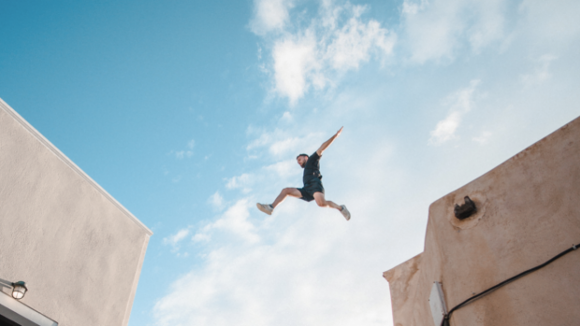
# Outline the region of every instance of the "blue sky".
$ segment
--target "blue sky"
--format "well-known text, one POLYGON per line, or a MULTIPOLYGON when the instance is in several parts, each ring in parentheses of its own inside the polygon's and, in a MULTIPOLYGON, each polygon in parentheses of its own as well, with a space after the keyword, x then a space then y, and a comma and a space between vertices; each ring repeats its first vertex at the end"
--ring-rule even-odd
POLYGON ((131 212, 153 230, 129 325, 391 325, 388 284, 380 274, 421 252, 430 203, 479 176, 580 115, 580 23, 580 3, 574 0, 542 1, 463 0, 401 1, 279 0, 225 1, 114 1, 4 2, 0 14, 0 96, 131 212), (344 132, 321 159, 327 198, 348 206, 354 217, 347 223, 338 212, 289 198, 269 217, 256 210, 255 202, 271 202, 283 186, 301 186, 301 170, 294 160, 297 153, 310 153, 343 125, 344 132))

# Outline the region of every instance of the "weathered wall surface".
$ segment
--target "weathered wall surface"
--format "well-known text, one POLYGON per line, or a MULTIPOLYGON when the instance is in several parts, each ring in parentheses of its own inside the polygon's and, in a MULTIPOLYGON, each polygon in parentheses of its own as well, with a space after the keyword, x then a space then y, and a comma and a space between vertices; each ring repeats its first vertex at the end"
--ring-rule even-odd
MULTIPOLYGON (((580 117, 510 159, 481 177, 433 203, 430 207, 424 253, 384 273, 390 284, 395 326, 418 326, 433 325, 428 299, 434 280, 442 283, 446 304, 449 309, 475 294, 526 270, 544 262, 580 241, 580 117), (478 213, 464 221, 456 220, 453 210, 455 203, 461 204, 466 194, 476 202, 478 213)), ((471 326, 494 325, 526 326, 531 325, 579 325, 580 311, 577 307, 580 297, 580 250, 570 253, 544 268, 522 278, 454 312, 451 318, 451 325, 471 326)))
POLYGON ((0 99, 0 278, 12 281, 24 280, 29 290, 22 302, 53 319, 63 326, 111 326, 127 324, 140 272, 151 231, 142 224, 4 103, 0 99))

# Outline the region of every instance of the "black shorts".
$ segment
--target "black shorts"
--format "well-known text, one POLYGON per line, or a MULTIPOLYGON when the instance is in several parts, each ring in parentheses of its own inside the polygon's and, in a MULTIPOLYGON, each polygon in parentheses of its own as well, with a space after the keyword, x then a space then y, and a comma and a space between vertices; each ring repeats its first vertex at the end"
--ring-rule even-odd
POLYGON ((315 181, 317 182, 311 182, 306 185, 302 188, 298 188, 302 196, 301 199, 306 201, 309 202, 314 200, 313 196, 315 192, 320 192, 324 194, 324 188, 321 182, 319 181, 315 181))

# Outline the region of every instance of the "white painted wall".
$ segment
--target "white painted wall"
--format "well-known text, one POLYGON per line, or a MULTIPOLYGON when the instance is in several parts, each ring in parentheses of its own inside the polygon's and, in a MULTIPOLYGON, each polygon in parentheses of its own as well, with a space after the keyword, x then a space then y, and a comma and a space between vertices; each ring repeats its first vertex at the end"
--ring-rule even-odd
MULTIPOLYGON (((22 302, 54 320, 61 326, 122 326, 127 325, 147 245, 152 232, 83 172, 4 102, 0 98, 0 279, 14 281, 25 280, 29 290, 22 302)), ((0 287, 3 292, 9 293, 10 288, 0 287)))

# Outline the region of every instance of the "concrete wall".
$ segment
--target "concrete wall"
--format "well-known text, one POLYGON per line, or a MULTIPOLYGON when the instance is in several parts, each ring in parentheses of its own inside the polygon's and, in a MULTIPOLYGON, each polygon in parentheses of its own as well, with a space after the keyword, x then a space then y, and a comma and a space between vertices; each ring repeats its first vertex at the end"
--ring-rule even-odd
MULTIPOLYGON (((419 326, 434 325, 428 300, 433 282, 441 282, 448 310, 475 294, 526 270, 542 263, 575 244, 580 243, 580 117, 477 179, 436 201, 430 207, 424 252, 408 261, 384 273, 390 285, 395 326, 419 326), (453 208, 456 203, 462 204, 466 194, 475 201, 479 212, 463 222, 455 218, 453 208)), ((544 268, 522 278, 454 312, 451 318, 451 326, 510 325, 580 325, 580 311, 577 307, 580 300, 580 249, 570 253, 544 268)))
MULTIPOLYGON (((26 122, 4 102, 0 99, 0 279, 14 281, 24 280, 29 290, 22 302, 54 320, 62 326, 122 326, 127 325, 148 241, 152 232, 140 222, 26 122)), ((8 294, 9 289, 1 288, 8 294)))

